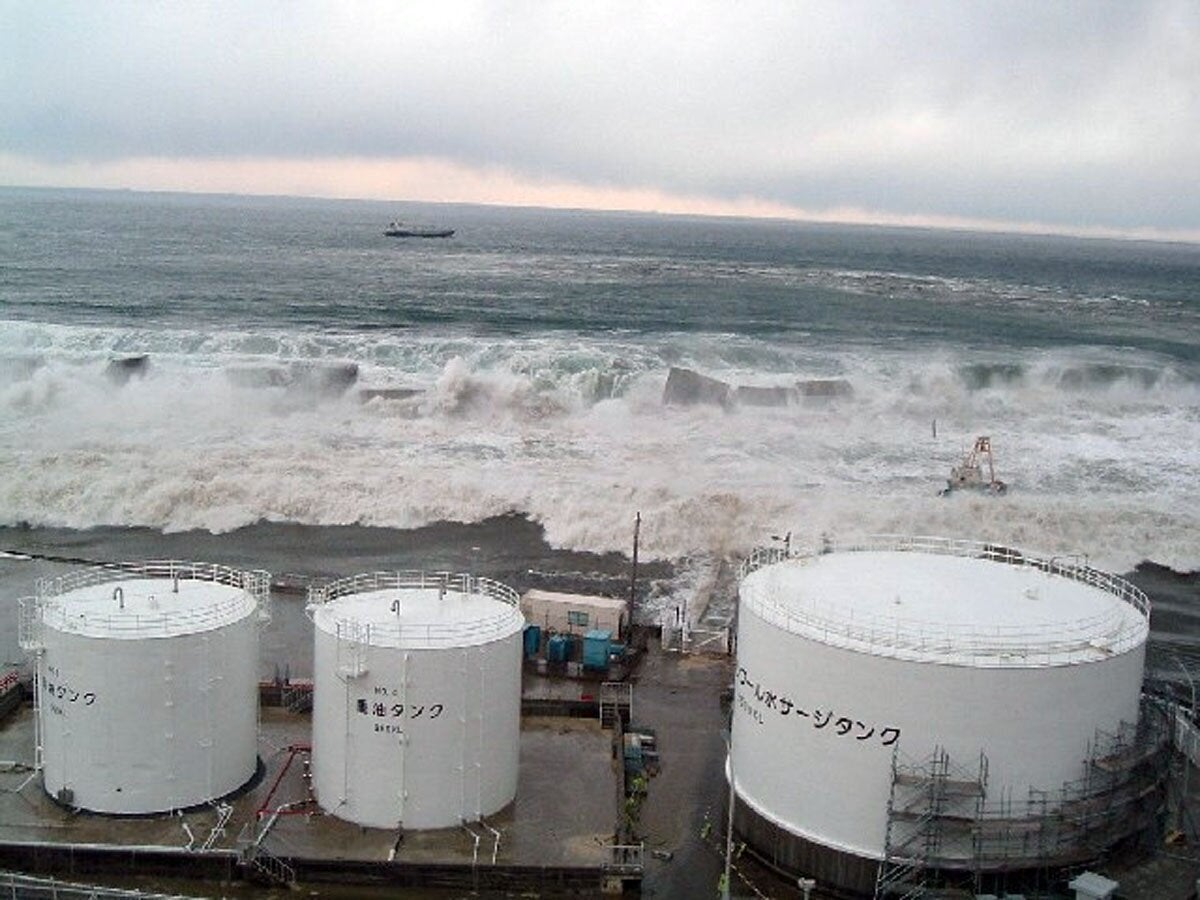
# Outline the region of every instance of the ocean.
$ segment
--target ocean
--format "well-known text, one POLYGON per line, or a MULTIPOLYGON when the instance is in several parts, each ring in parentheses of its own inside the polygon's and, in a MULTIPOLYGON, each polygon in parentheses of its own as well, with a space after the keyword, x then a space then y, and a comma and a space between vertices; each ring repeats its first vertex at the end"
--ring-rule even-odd
POLYGON ((1200 570, 1200 245, 480 206, 0 188, 0 527, 30 529, 145 528, 156 534, 233 533, 256 523, 400 529, 521 517, 537 525, 553 550, 628 555, 638 513, 641 559, 671 561, 684 591, 715 559, 734 558, 789 532, 794 545, 880 533, 937 535, 1000 543, 1043 555, 1071 555, 1120 574, 1148 561, 1182 574, 1200 570), (820 380, 840 385, 834 396, 795 395, 784 405, 664 403, 670 368, 685 368, 734 386, 790 388, 820 380), (978 435, 989 435, 1006 495, 939 494, 952 467, 978 435), (393 218, 456 229, 446 240, 393 239, 382 234, 393 218), (113 364, 145 356, 133 369, 113 364))

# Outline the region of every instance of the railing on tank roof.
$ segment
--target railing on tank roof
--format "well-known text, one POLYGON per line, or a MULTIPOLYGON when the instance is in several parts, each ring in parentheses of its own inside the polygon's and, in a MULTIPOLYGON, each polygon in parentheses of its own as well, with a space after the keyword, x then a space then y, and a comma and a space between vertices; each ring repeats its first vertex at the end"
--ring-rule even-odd
POLYGON ((479 594, 515 607, 519 605, 519 596, 516 591, 508 586, 487 578, 446 572, 427 572, 416 570, 402 570, 365 573, 336 580, 322 585, 309 587, 309 604, 324 603, 342 596, 380 590, 397 589, 443 589, 447 593, 466 595, 479 594))
MULTIPOLYGON (((798 609, 762 599, 772 618, 786 628, 793 624, 818 633, 833 642, 860 645, 879 651, 944 654, 985 665, 1002 665, 1018 657, 1024 664, 1061 664, 1063 655, 1086 650, 1115 655, 1136 646, 1146 633, 1117 608, 1068 623, 1040 623, 1036 625, 998 625, 986 630, 970 625, 935 624, 927 621, 875 616, 823 616, 819 611, 798 609), (1057 629, 1057 640, 1047 641, 1047 628, 1057 629)), ((926 536, 878 535, 850 542, 824 541, 819 550, 801 547, 758 547, 740 564, 739 583, 756 570, 790 559, 802 561, 824 554, 870 551, 916 552, 997 561, 1070 579, 1103 590, 1135 609, 1144 620, 1149 621, 1150 602, 1142 591, 1123 579, 1080 563, 1035 557, 997 544, 926 536)))
POLYGON ((244 589, 257 599, 269 593, 270 574, 261 570, 242 570, 224 565, 173 560, 153 560, 144 562, 117 563, 89 567, 51 578, 43 578, 38 581, 38 596, 44 598, 51 598, 75 589, 120 580, 135 576, 157 579, 174 579, 211 582, 244 589))
MULTIPOLYGON (((307 607, 311 614, 324 604, 345 596, 384 590, 438 590, 446 596, 468 596, 479 595, 499 601, 515 609, 519 607, 519 595, 514 589, 491 579, 464 574, 402 570, 365 573, 336 580, 323 585, 309 587, 307 607)), ((356 620, 343 618, 336 621, 339 638, 358 641, 342 633, 366 629, 360 641, 369 644, 374 636, 398 640, 416 638, 431 643, 462 641, 476 636, 487 637, 511 621, 511 612, 498 614, 452 624, 420 623, 390 623, 376 622, 359 624, 356 620)))
POLYGON ((224 565, 173 560, 154 560, 88 567, 59 576, 38 579, 36 600, 38 622, 63 630, 77 631, 102 627, 105 633, 113 635, 168 635, 228 622, 245 607, 245 595, 250 595, 263 617, 267 615, 270 591, 270 574, 262 570, 240 570, 224 565), (124 581, 132 578, 209 582, 239 589, 244 594, 195 609, 164 608, 156 614, 136 613, 114 614, 76 610, 69 614, 59 600, 62 595, 84 588, 124 581))

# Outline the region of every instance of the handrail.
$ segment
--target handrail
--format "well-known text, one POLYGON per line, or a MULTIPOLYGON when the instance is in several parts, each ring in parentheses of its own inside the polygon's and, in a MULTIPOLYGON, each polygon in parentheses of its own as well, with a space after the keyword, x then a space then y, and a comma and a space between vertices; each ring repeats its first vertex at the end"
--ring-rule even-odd
MULTIPOLYGON (((431 644, 469 642, 471 638, 491 639, 495 637, 498 631, 513 621, 511 612, 501 615, 446 625, 429 623, 367 623, 360 639, 347 638, 344 631, 338 634, 344 639, 359 643, 374 644, 400 641, 431 644)), ((337 624, 356 622, 357 620, 343 618, 336 620, 337 624)))
POLYGON ((394 620, 363 623, 348 617, 337 618, 333 623, 340 639, 349 634, 358 635, 349 642, 369 644, 413 641, 430 645, 468 642, 475 638, 489 640, 513 622, 513 610, 518 610, 520 597, 514 589, 488 578, 444 572, 429 573, 415 570, 364 573, 309 587, 307 609, 311 617, 324 605, 341 597, 386 590, 437 590, 443 598, 481 596, 501 602, 510 609, 495 614, 451 623, 425 623, 402 621, 399 616, 394 620))
POLYGON ((103 630, 112 636, 129 635, 175 634, 181 631, 229 622, 251 608, 265 609, 270 593, 270 574, 261 570, 240 570, 223 565, 172 560, 155 560, 88 567, 61 575, 38 579, 35 617, 39 622, 64 630, 80 631, 103 626, 103 630), (119 614, 73 611, 69 614, 58 598, 74 590, 127 580, 133 577, 164 580, 209 582, 240 589, 240 595, 195 609, 165 608, 158 614, 119 614))
POLYGON ((109 564, 85 568, 58 576, 38 579, 37 592, 39 599, 49 599, 79 588, 128 579, 131 576, 206 581, 241 588, 257 599, 264 597, 270 592, 270 574, 261 570, 240 570, 224 565, 173 560, 154 560, 132 563, 109 564))
POLYGON ((644 867, 644 857, 645 845, 643 841, 636 844, 608 844, 609 857, 603 864, 604 870, 615 874, 640 874, 644 867))
POLYGON ((974 625, 957 625, 894 617, 853 615, 835 616, 757 598, 757 603, 784 627, 796 626, 818 632, 831 641, 905 653, 950 654, 1000 666, 1019 657, 1026 664, 1060 664, 1062 655, 1083 652, 1118 654, 1144 641, 1151 603, 1140 589, 1120 578, 1079 563, 1035 557, 996 544, 925 536, 877 535, 845 544, 824 540, 820 549, 767 547, 755 548, 739 567, 739 584, 757 570, 788 560, 806 561, 822 554, 873 551, 914 552, 984 559, 1036 570, 1099 588, 1136 610, 1141 621, 1137 624, 1115 607, 1097 615, 1063 623, 1028 625, 997 625, 987 630, 974 625), (1050 626, 1057 632, 1054 640, 1045 639, 1050 626))
MULTIPOLYGON (((118 888, 60 880, 55 878, 5 871, 0 873, 0 897, 43 897, 58 900, 189 900, 185 895, 156 893, 150 893, 137 889, 118 888)), ((48 846, 58 847, 62 845, 52 844, 48 846)))
POLYGON ((420 570, 403 570, 399 571, 380 571, 360 574, 336 580, 323 585, 309 587, 309 606, 322 604, 342 596, 378 590, 397 589, 424 589, 441 588, 446 592, 462 595, 479 594, 515 607, 519 606, 519 594, 512 588, 488 578, 445 572, 428 573, 420 570))

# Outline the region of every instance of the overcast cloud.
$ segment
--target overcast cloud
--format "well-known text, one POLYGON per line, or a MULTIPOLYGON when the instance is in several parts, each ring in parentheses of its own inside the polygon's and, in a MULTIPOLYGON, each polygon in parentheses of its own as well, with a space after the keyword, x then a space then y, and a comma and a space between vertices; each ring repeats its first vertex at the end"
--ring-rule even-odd
MULTIPOLYGON (((884 215, 1036 223, 1067 229, 1146 230, 1200 234, 1200 4, 1194 0, 1095 2, 564 3, 2 3, 0 9, 0 184, 43 182, 59 170, 74 181, 128 160, 179 160, 178 173, 209 160, 345 160, 345 166, 422 159, 530 184, 547 181, 596 192, 645 191, 696 198, 743 199, 814 213, 847 208, 884 215)), ((264 169, 262 191, 284 191, 264 169)))

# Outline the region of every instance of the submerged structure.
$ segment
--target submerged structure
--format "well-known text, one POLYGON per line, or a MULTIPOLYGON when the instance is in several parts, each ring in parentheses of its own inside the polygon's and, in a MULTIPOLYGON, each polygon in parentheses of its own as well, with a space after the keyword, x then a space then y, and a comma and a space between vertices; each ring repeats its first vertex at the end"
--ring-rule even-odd
POLYGON ((978 436, 971 447, 964 455, 962 462, 957 466, 952 467, 946 486, 939 492, 943 497, 957 490, 971 490, 995 494, 1003 494, 1007 492, 1007 483, 996 478, 993 453, 989 436, 978 436), (984 465, 987 469, 985 478, 984 465))
POLYGON ((514 590, 488 579, 442 573, 384 572, 347 578, 310 591, 309 608, 314 624, 313 784, 319 805, 330 814, 360 825, 381 828, 427 829, 457 826, 497 812, 515 799, 519 764, 522 632, 525 624, 514 590))
POLYGON ((993 888, 1011 874, 1042 873, 1086 862, 1147 827, 1159 812, 1166 773, 1166 728, 1159 710, 1141 699, 1150 603, 1136 587, 1091 568, 1029 557, 1004 548, 944 539, 884 537, 842 547, 830 542, 816 552, 766 548, 753 554, 742 567, 729 772, 736 792, 735 829, 759 856, 778 869, 865 896, 917 896, 926 887, 993 888))
POLYGON ((216 565, 175 562, 148 562, 90 568, 39 582, 36 596, 22 599, 19 641, 36 659, 36 764, 42 773, 45 791, 65 806, 101 813, 146 814, 179 810, 219 799, 245 785, 257 770, 258 624, 265 615, 270 579, 265 572, 244 572, 216 565))

